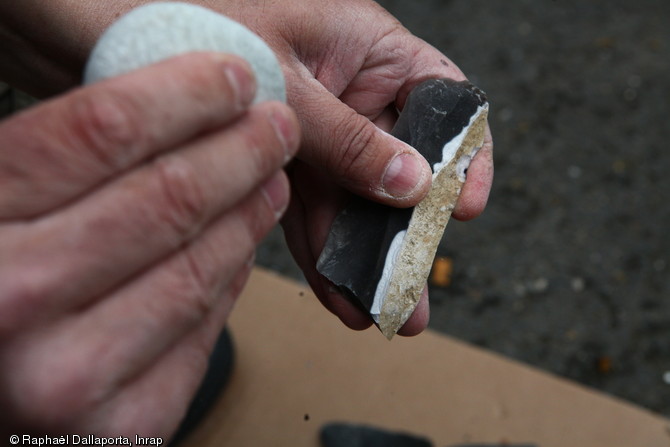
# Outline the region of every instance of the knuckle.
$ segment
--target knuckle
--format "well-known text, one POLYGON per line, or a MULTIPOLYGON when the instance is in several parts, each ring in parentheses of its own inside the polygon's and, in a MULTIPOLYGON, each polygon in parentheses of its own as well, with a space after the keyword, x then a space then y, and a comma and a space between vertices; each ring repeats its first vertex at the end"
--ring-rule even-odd
POLYGON ((333 151, 333 156, 337 157, 330 162, 340 173, 346 177, 350 176, 362 168, 360 166, 369 166, 371 156, 370 151, 372 142, 375 136, 375 129, 366 122, 356 121, 352 128, 351 120, 344 120, 333 129, 335 141, 341 141, 341 147, 340 151, 333 151))
POLYGON ((236 114, 247 108, 253 98, 256 82, 253 71, 246 60, 242 57, 230 54, 224 55, 222 59, 220 54, 213 58, 209 55, 197 54, 192 54, 184 56, 190 59, 188 64, 202 66, 201 70, 189 70, 187 74, 189 82, 194 86, 192 92, 194 99, 203 104, 220 104, 225 106, 229 113, 236 114), (220 70, 223 65, 226 76, 225 82, 221 82, 220 70))
POLYGON ((19 379, 13 385, 14 394, 13 404, 16 414, 22 419, 38 423, 42 426, 65 426, 70 423, 92 406, 91 392, 93 380, 89 368, 83 367, 79 368, 64 361, 60 353, 52 355, 48 354, 42 357, 31 365, 23 365, 19 379))
POLYGON ((188 368, 187 381, 181 389, 183 395, 184 401, 188 401, 193 398, 192 394, 195 389, 200 383, 206 372, 213 349, 212 341, 205 336, 202 336, 191 339, 188 347, 184 346, 182 347, 184 355, 187 356, 185 361, 181 367, 188 368))
POLYGON ((272 169, 280 166, 285 156, 283 148, 283 143, 280 139, 275 128, 272 123, 274 113, 272 108, 261 107, 259 111, 252 109, 249 115, 250 120, 243 134, 243 144, 250 149, 249 154, 252 158, 251 160, 257 172, 268 172, 272 169))
POLYGON ((125 167, 140 142, 147 138, 144 128, 132 101, 124 100, 123 96, 106 92, 101 92, 95 95, 89 94, 81 94, 74 97, 72 122, 75 142, 79 143, 82 157, 90 159, 106 168, 117 169, 125 167))
POLYGON ((182 272, 185 280, 190 284, 191 296, 191 301, 196 312, 199 321, 205 317, 213 308, 212 290, 213 292, 212 275, 208 274, 207 269, 204 264, 202 256, 196 256, 192 250, 187 250, 184 257, 182 272))
POLYGON ((173 279, 170 294, 176 303, 175 310, 179 319, 188 321, 190 326, 194 326, 203 321, 213 310, 216 300, 215 273, 210 271, 215 263, 209 263, 209 257, 201 253, 196 254, 190 245, 184 251, 173 264, 170 272, 173 279))
POLYGON ((165 295, 172 318, 189 327, 196 326, 206 319, 216 309, 223 293, 236 295, 240 292, 236 289, 234 273, 248 264, 254 252, 255 247, 266 227, 260 228, 266 224, 258 222, 267 220, 257 203, 263 201, 251 199, 245 204, 243 209, 228 218, 223 232, 223 227, 192 242, 182 250, 180 254, 171 261, 166 270, 168 280, 164 284, 165 295))
POLYGON ((22 265, 10 271, 5 271, 0 277, 0 282, 3 286, 0 295, 0 333, 9 333, 17 331, 23 326, 28 323, 31 318, 35 316, 34 309, 42 306, 47 297, 48 288, 44 286, 40 272, 46 271, 35 265, 25 269, 22 265))
POLYGON ((243 222, 242 226, 246 232, 242 247, 253 247, 260 242, 273 225, 277 222, 277 216, 276 211, 272 204, 267 192, 263 191, 256 197, 248 201, 248 206, 242 209, 241 214, 241 218, 243 222))
POLYGON ((160 219, 168 224, 180 239, 187 239, 197 232, 204 223, 208 214, 208 204, 197 174, 191 165, 180 156, 176 155, 170 155, 156 160, 154 167, 158 184, 158 201, 153 205, 159 207, 160 219))
POLYGON ((297 148, 299 140, 299 131, 295 130, 296 122, 291 115, 293 111, 287 110, 283 103, 269 101, 253 107, 246 113, 244 122, 240 127, 240 144, 249 149, 247 156, 251 156, 254 168, 261 172, 267 173, 278 168, 287 162, 287 158, 293 154, 297 148))

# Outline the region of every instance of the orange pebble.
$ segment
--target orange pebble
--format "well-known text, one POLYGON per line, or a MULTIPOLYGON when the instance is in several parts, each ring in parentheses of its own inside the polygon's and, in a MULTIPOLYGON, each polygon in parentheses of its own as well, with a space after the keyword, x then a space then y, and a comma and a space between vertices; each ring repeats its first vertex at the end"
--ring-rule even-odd
POLYGON ((431 285, 439 287, 448 287, 451 283, 451 278, 453 271, 453 262, 451 258, 445 257, 436 257, 434 261, 430 278, 431 285))

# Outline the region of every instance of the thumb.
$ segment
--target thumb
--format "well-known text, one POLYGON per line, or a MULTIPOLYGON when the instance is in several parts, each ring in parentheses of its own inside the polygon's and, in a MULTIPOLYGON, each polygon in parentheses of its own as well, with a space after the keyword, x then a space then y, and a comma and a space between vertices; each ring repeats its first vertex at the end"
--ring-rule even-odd
POLYGON ((330 173, 335 181, 352 192, 372 200, 398 207, 415 206, 427 193, 431 185, 432 172, 428 163, 415 149, 380 129, 372 122, 339 100, 315 79, 293 87, 294 92, 289 92, 290 104, 297 112, 303 127, 303 145, 298 156, 309 164, 320 167, 330 173))

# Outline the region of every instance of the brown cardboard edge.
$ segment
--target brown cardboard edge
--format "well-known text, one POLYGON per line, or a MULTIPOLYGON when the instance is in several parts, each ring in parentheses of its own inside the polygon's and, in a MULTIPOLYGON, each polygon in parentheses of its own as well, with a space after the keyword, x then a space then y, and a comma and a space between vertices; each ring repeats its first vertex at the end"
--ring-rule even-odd
POLYGON ((323 424, 334 421, 348 421, 425 435, 438 446, 473 443, 532 443, 538 446, 670 446, 670 420, 643 409, 431 331, 410 339, 397 338, 390 343, 373 330, 354 332, 344 327, 337 318, 325 311, 306 286, 257 268, 237 304, 230 323, 236 346, 236 367, 228 387, 206 419, 182 445, 187 446, 318 446, 318 431, 323 424))

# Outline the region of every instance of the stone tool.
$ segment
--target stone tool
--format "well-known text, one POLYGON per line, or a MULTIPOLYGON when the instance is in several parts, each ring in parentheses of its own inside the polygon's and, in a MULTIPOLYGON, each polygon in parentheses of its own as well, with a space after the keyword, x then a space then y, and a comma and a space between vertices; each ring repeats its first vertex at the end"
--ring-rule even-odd
POLYGON ((466 81, 457 82, 449 79, 426 80, 411 91, 391 134, 414 147, 426 158, 433 170, 432 186, 427 196, 414 208, 399 209, 372 202, 357 196, 352 199, 336 218, 332 226, 325 246, 317 263, 317 270, 334 284, 347 296, 360 302, 370 313, 384 335, 390 340, 410 317, 421 297, 438 246, 461 191, 470 162, 484 142, 488 109, 488 102, 485 93, 466 81))

